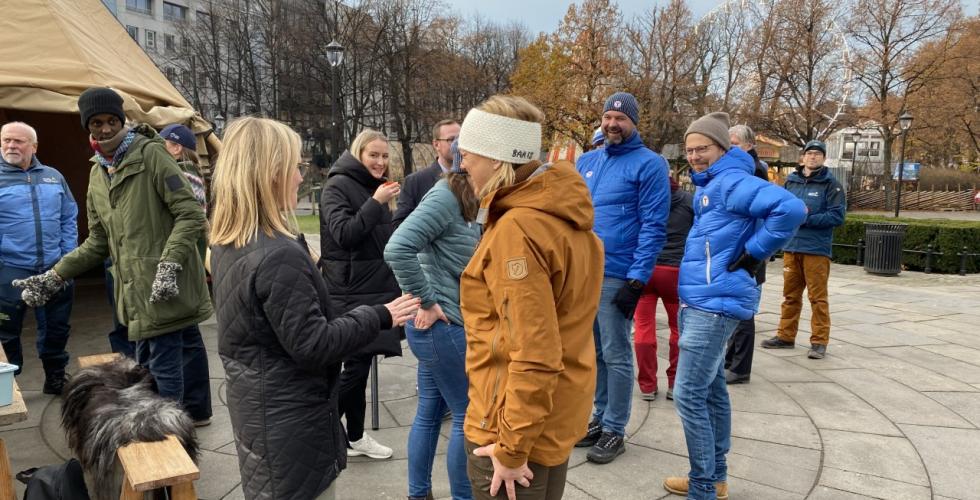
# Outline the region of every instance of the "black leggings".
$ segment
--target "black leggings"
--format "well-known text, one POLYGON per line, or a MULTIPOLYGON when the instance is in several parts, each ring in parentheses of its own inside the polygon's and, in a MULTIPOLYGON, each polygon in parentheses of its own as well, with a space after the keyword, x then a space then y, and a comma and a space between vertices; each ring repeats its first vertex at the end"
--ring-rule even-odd
POLYGON ((373 355, 358 353, 345 358, 343 365, 343 370, 340 377, 338 403, 340 417, 346 417, 346 427, 348 442, 360 440, 363 436, 366 411, 366 388, 371 366, 373 355))

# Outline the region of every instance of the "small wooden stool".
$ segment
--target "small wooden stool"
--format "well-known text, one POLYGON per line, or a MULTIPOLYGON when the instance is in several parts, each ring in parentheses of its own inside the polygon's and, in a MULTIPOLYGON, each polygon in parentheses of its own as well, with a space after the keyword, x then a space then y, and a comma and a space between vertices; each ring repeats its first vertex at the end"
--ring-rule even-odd
POLYGON ((165 440, 154 442, 135 442, 120 448, 117 453, 125 475, 119 500, 142 500, 145 492, 169 486, 171 490, 170 498, 174 500, 196 500, 197 498, 193 482, 200 477, 199 469, 190 458, 177 438, 169 434, 165 440))

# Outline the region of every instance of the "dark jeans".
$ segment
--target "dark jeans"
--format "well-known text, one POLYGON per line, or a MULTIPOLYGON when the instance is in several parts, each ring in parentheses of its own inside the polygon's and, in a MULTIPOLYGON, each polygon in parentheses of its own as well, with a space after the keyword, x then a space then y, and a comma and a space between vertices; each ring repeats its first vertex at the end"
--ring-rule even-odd
MULTIPOLYGON (((70 327, 69 322, 72 310, 74 286, 73 281, 68 281, 67 288, 53 297, 43 306, 34 310, 37 326, 36 346, 46 376, 63 374, 69 359, 69 355, 66 350, 70 327)), ((19 366, 14 374, 19 374, 23 367, 23 351, 20 337, 27 306, 21 299, 22 289, 13 287, 11 282, 16 279, 22 279, 37 274, 37 271, 0 266, 0 341, 9 363, 19 366)))
POLYGON ((750 375, 754 350, 755 334, 755 323, 754 318, 740 321, 728 343, 727 348, 725 362, 725 367, 737 375, 742 376, 750 375))
POLYGON ((135 358, 135 343, 130 341, 128 337, 128 330, 127 326, 120 323, 116 313, 116 306, 114 296, 114 279, 110 270, 112 263, 111 259, 106 259, 104 263, 105 269, 105 278, 107 295, 109 304, 112 311, 113 325, 113 329, 108 335, 111 351, 115 353, 119 353, 131 358, 135 358))
POLYGON ((373 355, 360 353, 350 356, 344 360, 339 386, 338 404, 340 415, 346 419, 346 428, 348 441, 358 441, 363 437, 366 408, 366 397, 365 393, 373 355))
MULTIPOLYGON (((516 496, 518 500, 558 500, 562 498, 566 480, 568 465, 567 460, 560 465, 549 467, 532 462, 528 462, 528 466, 533 474, 528 489, 515 482, 516 496)), ((478 500, 507 499, 506 486, 502 483, 496 496, 491 496, 489 491, 493 474, 492 458, 473 455, 473 450, 480 447, 466 440, 465 449, 468 463, 467 470, 472 487, 473 498, 478 500)))
POLYGON ((194 325, 183 329, 136 342, 136 358, 140 364, 148 368, 156 381, 158 392, 161 396, 180 402, 193 420, 203 420, 211 417, 212 413, 208 364, 207 355, 198 325, 194 325))

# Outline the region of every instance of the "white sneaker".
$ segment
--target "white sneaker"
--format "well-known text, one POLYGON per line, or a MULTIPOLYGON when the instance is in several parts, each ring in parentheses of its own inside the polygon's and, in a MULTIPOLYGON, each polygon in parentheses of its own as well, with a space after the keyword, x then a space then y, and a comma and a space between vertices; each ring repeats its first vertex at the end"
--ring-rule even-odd
POLYGON ((347 449, 347 457, 360 456, 366 456, 375 459, 386 459, 392 457, 392 449, 388 447, 381 445, 365 432, 361 440, 350 442, 351 447, 347 449))

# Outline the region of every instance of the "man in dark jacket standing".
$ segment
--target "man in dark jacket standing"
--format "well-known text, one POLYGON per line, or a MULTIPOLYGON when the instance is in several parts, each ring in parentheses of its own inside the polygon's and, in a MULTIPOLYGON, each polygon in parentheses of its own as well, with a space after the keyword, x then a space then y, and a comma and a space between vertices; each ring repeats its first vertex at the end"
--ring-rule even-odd
MULTIPOLYGON (((740 321, 730 339, 727 347, 725 364, 727 384, 749 383, 755 340, 755 325, 754 316, 749 319, 740 321)), ((755 135, 752 129, 746 125, 735 125, 729 129, 731 146, 740 148, 751 156, 754 162, 754 176, 768 182, 768 166, 760 160, 755 149, 755 135)), ((762 261, 756 271, 755 277, 759 291, 766 280, 766 267, 767 261, 762 261)))
MULTIPOLYGON (((2 152, 0 163, 0 232, 4 241, 0 248, 0 339, 8 360, 17 367, 17 375, 21 372, 23 365, 21 330, 27 306, 21 298, 20 290, 11 285, 11 281, 47 271, 77 246, 77 205, 63 176, 55 169, 41 164, 37 157, 37 133, 29 124, 11 121, 0 128, 0 145, 2 152)), ((69 323, 73 300, 73 285, 69 280, 64 288, 42 307, 35 309, 38 331, 38 352, 45 374, 43 393, 59 395, 66 381, 65 370, 69 357, 66 348, 70 328, 69 323)))
POLYGON ((616 92, 605 101, 601 123, 606 146, 585 154, 578 159, 577 168, 589 188, 594 208, 594 230, 603 241, 605 261, 599 309, 594 325, 597 360, 597 379, 594 413, 585 437, 576 446, 592 446, 586 457, 596 463, 609 463, 625 451, 624 438, 626 425, 630 417, 633 383, 633 350, 630 334, 634 312, 666 239, 666 227, 670 206, 670 191, 667 161, 645 146, 638 132, 639 109, 635 96, 625 92, 616 92))
POLYGON ((393 228, 397 228, 421 201, 424 196, 444 174, 449 172, 453 164, 453 156, 450 150, 451 144, 457 139, 460 129, 460 125, 456 120, 446 119, 434 124, 432 131, 432 144, 437 154, 436 159, 431 165, 422 170, 412 173, 404 179, 402 189, 397 201, 397 207, 392 219, 393 228))
POLYGON ((844 222, 846 202, 846 196, 840 184, 825 165, 826 145, 818 140, 812 140, 805 144, 801 167, 787 177, 784 187, 804 202, 808 211, 806 219, 795 236, 784 248, 784 284, 781 317, 776 336, 761 342, 763 348, 794 348, 802 304, 802 291, 807 290, 812 311, 811 322, 811 348, 808 354, 809 359, 823 359, 829 342, 831 325, 827 286, 829 277, 833 230, 844 222))

